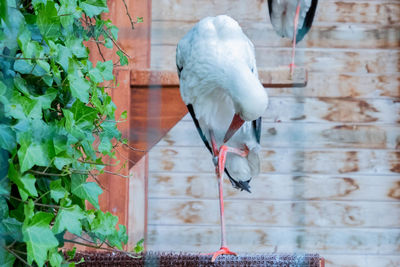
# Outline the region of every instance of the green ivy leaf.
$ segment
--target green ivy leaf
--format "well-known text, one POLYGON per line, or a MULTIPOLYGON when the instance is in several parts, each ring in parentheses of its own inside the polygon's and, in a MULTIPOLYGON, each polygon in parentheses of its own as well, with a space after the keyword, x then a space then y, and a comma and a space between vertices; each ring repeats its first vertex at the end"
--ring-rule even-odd
POLYGON ((49 257, 51 266, 57 267, 60 266, 63 261, 63 256, 56 250, 58 249, 52 249, 49 254, 51 255, 49 257))
POLYGON ((120 249, 123 250, 122 243, 126 244, 128 240, 128 237, 126 231, 126 227, 123 225, 119 224, 119 231, 114 232, 114 234, 110 236, 108 236, 109 243, 113 246, 115 246, 120 249))
POLYGON ((54 163, 54 164, 58 170, 62 170, 64 166, 69 164, 73 162, 75 160, 68 155, 69 154, 63 153, 65 155, 60 155, 55 158, 54 163))
POLYGON ((68 77, 69 83, 70 81, 70 86, 72 95, 80 100, 85 103, 89 101, 89 95, 90 83, 86 79, 79 77, 75 75, 70 75, 69 73, 68 77))
POLYGON ((8 14, 7 10, 8 12, 8 7, 7 0, 0 0, 0 23, 2 18, 5 22, 8 22, 8 14))
POLYGON ((85 58, 88 56, 88 52, 86 47, 83 44, 83 39, 70 37, 70 38, 66 40, 66 47, 78 58, 85 58))
POLYGON ((16 170, 13 164, 10 164, 9 169, 8 175, 11 181, 13 181, 17 186, 23 200, 26 200, 28 196, 37 196, 37 191, 35 186, 36 180, 36 179, 33 175, 28 173, 28 174, 21 175, 21 173, 16 170))
POLYGON ((11 128, 11 127, 4 124, 0 124, 0 148, 2 148, 11 152, 16 146, 16 140, 15 133, 11 128))
POLYGON ((50 229, 50 223, 54 216, 53 214, 42 212, 37 212, 32 218, 29 223, 24 223, 22 230, 24 240, 27 245, 28 258, 28 263, 32 265, 33 259, 39 266, 43 266, 47 259, 48 250, 58 246, 58 242, 54 235, 50 229))
POLYGON ((31 168, 35 165, 40 166, 48 166, 50 161, 48 153, 48 147, 44 144, 33 142, 27 138, 25 138, 20 141, 21 142, 21 146, 17 153, 21 166, 21 171, 24 172, 31 168))
POLYGON ((111 140, 106 134, 102 133, 100 135, 100 144, 98 146, 98 150, 105 155, 111 154, 112 146, 111 140))
POLYGON ((126 110, 122 112, 120 118, 123 119, 127 119, 127 111, 126 110))
POLYGON ((113 47, 113 43, 111 39, 109 38, 105 38, 105 41, 104 46, 107 48, 112 49, 113 47))
POLYGON ((67 193, 67 190, 62 186, 62 182, 61 179, 59 179, 50 182, 50 196, 58 203, 61 198, 64 198, 67 193))
POLYGON ((113 39, 116 40, 118 39, 118 33, 119 29, 115 26, 113 25, 112 24, 109 28, 110 31, 113 39))
POLYGON ((137 242, 136 246, 134 247, 134 251, 135 253, 139 253, 143 251, 144 249, 144 239, 141 239, 141 240, 137 242))
POLYGON ((25 222, 29 222, 34 215, 34 203, 32 199, 29 199, 27 204, 23 205, 24 210, 25 222))
POLYGON ((91 17, 98 15, 104 12, 108 12, 107 1, 105 0, 89 0, 85 1, 82 1, 79 5, 88 16, 91 17))
POLYGON ((113 64, 111 60, 110 61, 106 61, 104 62, 98 61, 96 65, 96 70, 97 68, 100 72, 102 76, 105 81, 112 80, 114 77, 112 73, 113 68, 113 64))
POLYGON ((7 251, 4 247, 6 246, 5 241, 3 238, 0 238, 0 256, 1 262, 0 262, 2 267, 13 267, 16 259, 16 257, 7 251))
POLYGON ((93 232, 102 236, 106 236, 115 234, 117 232, 115 228, 119 218, 113 215, 109 212, 104 213, 100 211, 98 211, 96 215, 97 215, 95 219, 93 221, 91 225, 92 229, 91 227, 92 232, 93 232))
POLYGON ((66 0, 60 0, 60 8, 58 12, 58 14, 60 18, 61 25, 70 32, 73 30, 73 24, 76 19, 81 17, 81 13, 77 8, 77 4, 75 0, 74 1, 66 0))
POLYGON ((72 174, 71 177, 72 182, 71 183, 71 190, 73 194, 83 199, 87 199, 92 205, 98 209, 99 209, 98 196, 103 192, 102 190, 97 183, 93 182, 86 182, 86 176, 78 174, 72 174))
POLYGON ((82 231, 82 225, 80 221, 80 220, 85 218, 85 215, 83 211, 76 205, 73 206, 68 208, 64 208, 60 209, 55 220, 55 222, 53 228, 53 233, 57 234, 64 231, 65 229, 74 234, 80 236, 82 231))
POLYGON ((33 54, 32 51, 28 51, 28 44, 31 40, 31 33, 30 31, 26 26, 19 35, 17 39, 19 47, 20 47, 23 53, 24 57, 28 58, 32 57, 33 54))
POLYGON ((122 51, 119 50, 116 52, 120 59, 120 62, 121 66, 128 65, 129 61, 128 63, 128 58, 124 55, 122 51))
POLYGON ((7 218, 2 220, 1 224, 2 223, 7 233, 16 241, 21 242, 22 240, 22 223, 14 218, 9 217, 7 218))
POLYGON ((43 37, 47 39, 52 39, 57 38, 60 34, 60 18, 57 13, 57 10, 55 6, 55 2, 51 1, 47 1, 47 2, 43 7, 43 5, 38 9, 37 16, 37 25, 43 37))

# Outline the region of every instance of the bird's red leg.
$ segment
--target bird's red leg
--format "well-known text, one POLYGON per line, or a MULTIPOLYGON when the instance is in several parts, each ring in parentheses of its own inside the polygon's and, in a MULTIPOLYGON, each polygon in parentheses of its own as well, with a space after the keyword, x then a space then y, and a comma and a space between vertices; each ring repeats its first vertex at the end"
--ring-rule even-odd
POLYGON ((220 213, 221 237, 221 247, 218 251, 213 254, 211 261, 214 262, 218 256, 223 255, 238 255, 234 252, 230 251, 226 244, 225 236, 226 234, 225 228, 224 213, 223 190, 223 175, 225 167, 226 155, 228 152, 237 154, 241 156, 246 157, 248 153, 248 149, 242 150, 224 145, 222 145, 219 152, 218 157, 218 165, 217 170, 219 195, 220 213))
POLYGON ((297 5, 296 12, 294 19, 294 28, 293 35, 292 52, 292 58, 290 66, 290 74, 292 78, 295 66, 294 62, 295 56, 295 54, 296 38, 297 32, 298 22, 300 10, 300 2, 299 0, 297 5))
POLYGON ((225 146, 227 145, 222 145, 219 151, 217 150, 217 146, 214 135, 212 130, 210 130, 210 136, 214 157, 217 157, 217 162, 213 162, 216 164, 216 172, 218 179, 219 196, 220 212, 221 237, 221 246, 219 250, 214 253, 210 253, 213 255, 211 261, 214 262, 218 256, 223 255, 237 255, 237 254, 229 250, 226 244, 225 236, 226 234, 225 228, 224 213, 223 190, 223 175, 225 167, 226 157, 227 152, 235 153, 241 156, 246 157, 248 153, 247 147, 243 150, 231 147, 225 146))

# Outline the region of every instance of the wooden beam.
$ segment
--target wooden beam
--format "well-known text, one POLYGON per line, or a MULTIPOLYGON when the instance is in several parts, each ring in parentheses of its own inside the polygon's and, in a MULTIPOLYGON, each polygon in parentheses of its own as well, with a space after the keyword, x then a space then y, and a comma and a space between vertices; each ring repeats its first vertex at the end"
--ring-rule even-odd
MULTIPOLYGON (((259 74, 259 78, 264 87, 305 87, 307 84, 307 71, 305 67, 296 67, 294 70, 293 77, 290 77, 290 70, 288 66, 280 66, 282 67, 260 69, 258 73, 259 74)), ((176 71, 164 70, 155 70, 144 69, 140 70, 134 70, 131 74, 131 86, 135 88, 140 87, 177 87, 179 86, 179 80, 176 71)))

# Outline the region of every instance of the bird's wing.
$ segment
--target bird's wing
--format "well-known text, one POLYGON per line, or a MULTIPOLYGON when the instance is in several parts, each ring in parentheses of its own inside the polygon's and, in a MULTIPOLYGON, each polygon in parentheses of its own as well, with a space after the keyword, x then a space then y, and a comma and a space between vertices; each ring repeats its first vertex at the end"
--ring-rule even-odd
POLYGON ((198 132, 205 145, 210 152, 211 154, 212 152, 212 150, 210 145, 208 141, 201 128, 198 120, 194 111, 192 104, 188 104, 187 107, 192 118, 194 122, 198 132))
POLYGON ((179 79, 180 78, 182 70, 183 70, 183 65, 181 53, 181 49, 178 43, 176 51, 176 63, 178 75, 179 79))
POLYGON ((301 41, 311 28, 315 15, 316 10, 318 2, 318 0, 312 0, 311 6, 310 7, 304 19, 303 27, 298 29, 298 31, 296 37, 296 43, 300 41, 301 41))
POLYGON ((252 123, 253 128, 257 143, 260 144, 261 132, 262 117, 260 117, 256 120, 253 120, 252 123))
MULTIPOLYGON (((288 38, 293 40, 293 35, 294 19, 296 11, 297 5, 297 1, 287 0, 286 1, 268 0, 269 14, 271 23, 274 29, 280 36, 288 38)), ((318 0, 300 0, 301 7, 299 17, 297 34, 296 35, 296 44, 303 39, 310 29, 314 18, 318 2, 318 0)))

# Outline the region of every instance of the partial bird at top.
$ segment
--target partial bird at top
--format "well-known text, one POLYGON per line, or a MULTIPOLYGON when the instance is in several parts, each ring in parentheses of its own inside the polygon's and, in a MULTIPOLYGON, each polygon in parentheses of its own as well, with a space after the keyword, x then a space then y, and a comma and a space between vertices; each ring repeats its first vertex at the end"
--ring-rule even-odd
POLYGON ((272 26, 278 35, 291 39, 293 42, 291 69, 291 73, 293 73, 295 49, 295 44, 302 40, 311 28, 317 8, 318 0, 268 0, 269 13, 272 26))
POLYGON ((211 152, 219 182, 221 230, 221 249, 214 254, 213 259, 222 254, 235 254, 226 247, 223 210, 222 179, 225 171, 234 187, 243 190, 249 191, 249 181, 260 172, 260 164, 259 153, 260 147, 261 117, 267 108, 268 102, 268 95, 259 80, 254 53, 254 47, 250 40, 245 36, 237 22, 228 16, 222 14, 221 16, 204 18, 191 29, 179 42, 177 47, 176 60, 180 83, 180 90, 182 98, 187 106, 199 133, 207 149, 211 152))

